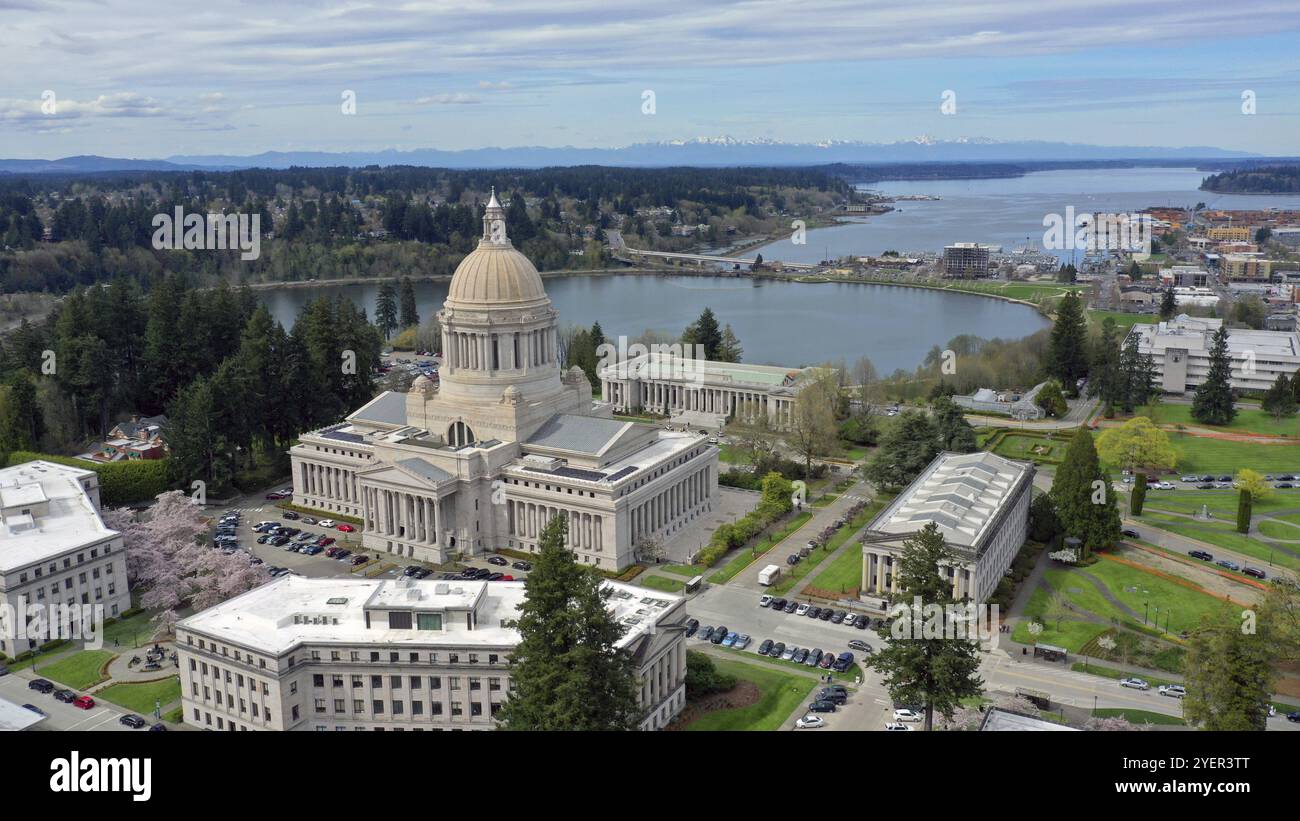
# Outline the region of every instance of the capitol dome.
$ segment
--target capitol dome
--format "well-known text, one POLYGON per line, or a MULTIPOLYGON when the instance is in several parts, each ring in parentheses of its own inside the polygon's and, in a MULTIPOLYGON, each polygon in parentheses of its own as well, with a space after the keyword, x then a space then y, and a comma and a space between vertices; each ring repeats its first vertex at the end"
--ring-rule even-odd
POLYGON ((488 306, 525 306, 547 300, 541 277, 535 267, 526 256, 514 248, 506 234, 505 211, 493 192, 483 219, 484 229, 478 248, 464 258, 458 266, 450 283, 446 305, 452 308, 476 308, 488 306))

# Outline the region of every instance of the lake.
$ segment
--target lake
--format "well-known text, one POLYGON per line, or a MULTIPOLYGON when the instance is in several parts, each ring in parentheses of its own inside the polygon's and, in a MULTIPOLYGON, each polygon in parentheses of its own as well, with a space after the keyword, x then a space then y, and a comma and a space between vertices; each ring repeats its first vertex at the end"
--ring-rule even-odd
MULTIPOLYGON (((797 366, 844 359, 849 366, 858 356, 868 355, 882 376, 898 368, 914 369, 934 345, 942 346, 954 336, 967 333, 987 338, 1021 338, 1047 326, 1048 322, 1030 306, 956 292, 882 285, 831 283, 811 284, 741 278, 658 275, 550 277, 545 280, 546 289, 560 313, 560 323, 589 326, 598 319, 607 338, 622 334, 634 337, 649 329, 679 334, 708 305, 722 325, 731 324, 744 349, 744 362, 797 366)), ((289 327, 306 301, 319 295, 343 294, 373 315, 378 284, 347 285, 258 291, 258 295, 282 324, 289 327)), ((416 282, 418 313, 426 319, 440 308, 447 293, 447 282, 416 282)))
MULTIPOLYGON (((824 228, 807 230, 806 244, 795 245, 788 239, 759 248, 765 259, 815 263, 828 258, 857 255, 877 255, 887 250, 940 252, 945 245, 957 242, 975 242, 1000 245, 1008 252, 1026 244, 1040 249, 1044 232, 1043 217, 1050 213, 1065 215, 1068 205, 1077 212, 1106 213, 1131 212, 1150 207, 1192 207, 1203 201, 1211 208, 1235 209, 1300 208, 1300 195, 1233 195, 1197 190, 1207 173, 1190 168, 1127 168, 1036 172, 1015 178, 980 180, 890 181, 861 186, 889 195, 936 195, 941 200, 896 202, 894 212, 824 228)), ((1056 254, 1068 259, 1069 250, 1056 254)))

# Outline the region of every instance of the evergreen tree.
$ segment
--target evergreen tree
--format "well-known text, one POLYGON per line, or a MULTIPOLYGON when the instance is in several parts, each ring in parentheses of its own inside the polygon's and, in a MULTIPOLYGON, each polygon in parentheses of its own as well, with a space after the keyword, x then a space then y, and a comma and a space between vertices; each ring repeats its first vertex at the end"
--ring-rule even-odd
POLYGON ((718 361, 737 363, 742 362, 743 349, 731 326, 727 324, 723 329, 717 357, 718 361))
POLYGON ((1158 390, 1158 377, 1151 355, 1139 353, 1137 335, 1130 335, 1125 340, 1119 363, 1120 378, 1121 406, 1125 413, 1132 413, 1136 408, 1144 406, 1153 400, 1158 390))
POLYGON ((43 433, 43 421, 37 401, 35 382, 27 370, 20 370, 10 374, 0 385, 0 456, 12 451, 37 449, 43 433))
POLYGON ((1175 295, 1172 286, 1163 290, 1159 312, 1159 315, 1162 320, 1171 320, 1177 313, 1177 304, 1175 295))
POLYGON ((1188 723, 1208 731, 1263 731, 1277 673, 1275 668, 1273 619, 1267 611, 1255 620, 1255 630, 1246 630, 1231 608, 1224 607, 1219 613, 1205 617, 1189 642, 1184 668, 1186 695, 1183 702, 1183 714, 1188 723))
POLYGON ((1035 403, 1049 416, 1060 418, 1065 416, 1068 412, 1068 405, 1063 395, 1059 384, 1054 380, 1049 380, 1039 391, 1035 396, 1035 403))
POLYGON ((1193 399, 1191 413, 1192 417, 1203 424, 1225 426, 1230 424, 1237 414, 1231 386, 1231 366, 1228 350, 1228 332, 1225 324, 1220 326, 1213 335, 1209 357, 1210 362, 1205 378, 1196 389, 1193 399))
POLYGON ((977 438, 973 429, 965 419, 963 410, 950 397, 939 397, 931 403, 933 422, 937 433, 939 449, 959 453, 969 453, 978 450, 977 438))
POLYGON ((1143 509, 1148 486, 1145 472, 1139 472, 1135 477, 1134 482, 1134 486, 1131 492, 1130 501, 1130 511, 1132 516, 1140 516, 1143 509))
POLYGON ((1048 373, 1059 381, 1065 394, 1076 395, 1078 380, 1087 375, 1089 369, 1086 322, 1081 301, 1077 293, 1072 291, 1062 298, 1057 308, 1056 319, 1050 334, 1047 355, 1048 373))
POLYGON ((866 476, 878 486, 897 488, 905 486, 921 473, 939 452, 938 434, 932 421, 925 413, 913 410, 905 410, 896 418, 894 426, 883 436, 876 454, 866 468, 866 476))
POLYGON ((1297 411, 1297 401, 1292 383, 1284 372, 1279 374, 1275 382, 1267 391, 1261 401, 1261 409, 1271 414, 1277 421, 1285 417, 1295 415, 1297 411))
POLYGON ((1103 320, 1101 332, 1097 340, 1092 356, 1092 363, 1088 388, 1089 395, 1099 399, 1105 412, 1110 415, 1116 405, 1124 399, 1124 381, 1120 366, 1121 352, 1116 324, 1113 318, 1108 316, 1103 320))
MULTIPOLYGON (((710 308, 705 307, 700 317, 685 330, 682 336, 682 344, 690 346, 700 345, 702 350, 705 360, 717 361, 722 338, 717 320, 710 308)), ((693 346, 686 354, 691 357, 696 356, 693 346)))
POLYGON ((1080 428, 1074 435, 1054 479, 1051 493, 1064 536, 1078 538, 1082 541, 1084 554, 1111 546, 1120 536, 1121 523, 1114 488, 1101 467, 1091 433, 1087 428, 1080 428))
POLYGON ((398 319, 398 310, 395 290, 391 282, 384 282, 379 287, 377 295, 375 314, 375 323, 382 333, 384 340, 388 340, 393 330, 397 327, 398 319))
POLYGON ((419 318, 414 285, 409 277, 402 277, 400 291, 400 327, 405 328, 419 326, 419 318))
POLYGON ((895 619, 910 620, 910 635, 901 638, 896 631, 876 654, 868 657, 867 665, 881 673, 886 688, 895 702, 924 705, 926 730, 932 730, 935 712, 950 720, 964 699, 982 695, 984 682, 978 676, 979 661, 977 640, 952 637, 961 634, 951 622, 954 616, 946 607, 955 603, 952 583, 939 569, 956 563, 956 557, 948 547, 940 530, 932 521, 903 542, 901 552, 895 560, 895 579, 899 589, 896 599, 909 609, 895 619), (943 624, 938 631, 923 630, 925 620, 935 618, 935 612, 917 612, 913 606, 917 601, 923 607, 938 606, 943 624))
POLYGON ((540 549, 525 584, 527 595, 515 624, 521 638, 511 655, 512 693, 497 715, 504 729, 532 731, 594 731, 635 729, 640 719, 635 674, 630 656, 614 646, 623 634, 623 627, 608 615, 601 579, 591 568, 577 564, 573 553, 564 547, 567 537, 567 518, 557 515, 544 528, 539 539, 540 549))

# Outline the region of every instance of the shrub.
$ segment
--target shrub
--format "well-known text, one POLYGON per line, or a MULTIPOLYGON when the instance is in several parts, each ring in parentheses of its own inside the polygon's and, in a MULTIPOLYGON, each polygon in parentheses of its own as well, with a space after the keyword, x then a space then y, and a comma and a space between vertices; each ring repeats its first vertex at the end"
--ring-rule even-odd
POLYGON ((150 500, 173 487, 169 474, 169 459, 128 461, 109 463, 96 463, 74 458, 26 451, 14 451, 9 454, 7 465, 12 466, 34 460, 41 460, 93 471, 99 476, 101 503, 104 507, 122 506, 130 503, 150 500))
POLYGON ((737 677, 718 672, 712 659, 706 654, 692 650, 687 650, 685 683, 688 697, 698 697, 731 690, 737 685, 737 677))

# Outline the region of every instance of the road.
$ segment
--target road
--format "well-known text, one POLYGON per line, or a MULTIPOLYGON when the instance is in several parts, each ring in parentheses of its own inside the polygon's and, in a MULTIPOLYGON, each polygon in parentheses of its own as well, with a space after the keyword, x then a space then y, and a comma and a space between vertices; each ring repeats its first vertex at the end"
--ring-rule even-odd
MULTIPOLYGON (((12 673, 0 678, 0 697, 19 705, 31 704, 41 709, 48 716, 30 730, 67 731, 136 731, 118 722, 127 711, 103 701, 97 701, 96 706, 87 711, 56 700, 53 696, 41 693, 29 688, 27 683, 40 676, 39 669, 34 677, 26 671, 12 673)), ((153 716, 144 715, 145 720, 153 724, 153 716)))

